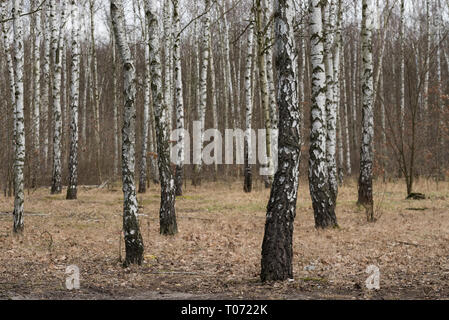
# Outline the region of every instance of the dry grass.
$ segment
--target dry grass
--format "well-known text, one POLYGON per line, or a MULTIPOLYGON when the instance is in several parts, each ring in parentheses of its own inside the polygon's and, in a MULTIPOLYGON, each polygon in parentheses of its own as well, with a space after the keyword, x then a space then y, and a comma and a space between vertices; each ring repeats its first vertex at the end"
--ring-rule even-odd
MULTIPOLYGON (((340 189, 337 213, 340 229, 321 231, 315 229, 308 188, 304 183, 300 188, 294 238, 294 282, 261 284, 259 278, 261 245, 265 220, 265 207, 270 193, 257 184, 253 193, 244 195, 241 183, 227 183, 206 184, 196 189, 188 186, 184 196, 176 201, 179 232, 175 237, 160 237, 158 220, 159 190, 153 186, 147 194, 138 196, 141 209, 140 224, 145 243, 145 265, 122 269, 119 259, 125 255, 119 251, 122 220, 122 192, 118 186, 111 190, 86 189, 80 188, 78 201, 64 201, 64 195, 50 196, 47 189, 38 190, 26 196, 26 212, 46 215, 25 215, 25 233, 22 237, 12 236, 12 216, 0 214, 0 298, 198 298, 387 298, 449 298, 449 183, 441 183, 437 186, 433 183, 422 180, 415 188, 430 198, 419 202, 405 200, 404 184, 375 184, 376 215, 381 216, 377 223, 367 223, 364 212, 356 206, 356 184, 350 181, 340 189), (76 292, 65 290, 65 267, 72 264, 79 266, 81 273, 81 289, 76 292), (368 291, 365 287, 366 267, 371 264, 377 265, 381 271, 380 291, 368 291)), ((0 212, 11 212, 12 199, 1 198, 0 212)))

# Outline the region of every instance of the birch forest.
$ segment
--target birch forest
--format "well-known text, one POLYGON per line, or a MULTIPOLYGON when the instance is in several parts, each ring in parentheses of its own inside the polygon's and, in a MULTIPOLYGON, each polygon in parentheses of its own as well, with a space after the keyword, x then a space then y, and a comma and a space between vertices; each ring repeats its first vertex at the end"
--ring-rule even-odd
POLYGON ((327 298, 362 299, 449 299, 449 0, 0 0, 0 189, 0 300, 13 297, 45 299, 85 298, 90 299, 196 299, 282 299, 327 298))

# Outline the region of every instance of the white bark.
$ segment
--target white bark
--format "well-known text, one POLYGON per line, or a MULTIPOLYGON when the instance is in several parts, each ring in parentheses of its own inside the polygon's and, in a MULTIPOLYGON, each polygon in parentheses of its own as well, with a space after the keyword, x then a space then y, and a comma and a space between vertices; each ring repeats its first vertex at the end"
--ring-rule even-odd
MULTIPOLYGON (((179 0, 173 0, 173 12, 174 32, 175 36, 174 39, 173 58, 174 62, 175 90, 176 112, 176 129, 181 130, 177 141, 178 147, 178 156, 179 161, 176 168, 176 195, 182 195, 183 169, 185 155, 184 146, 185 141, 184 132, 184 119, 183 86, 182 82, 181 55, 180 27, 179 4, 179 0)), ((212 75, 212 81, 214 81, 214 75, 212 75)))
POLYGON ((362 49, 363 62, 362 67, 363 72, 362 83, 362 136, 360 162, 359 193, 359 197, 358 202, 364 205, 367 211, 367 216, 370 221, 373 221, 373 192, 372 187, 373 165, 373 153, 374 131, 373 98, 374 87, 373 70, 374 72, 372 49, 373 17, 373 9, 374 7, 373 0, 363 0, 362 49))
POLYGON ((264 239, 262 244, 261 277, 262 281, 271 280, 285 280, 293 277, 293 270, 292 266, 293 254, 292 244, 294 219, 296 215, 296 208, 299 174, 299 165, 301 152, 300 129, 300 114, 298 106, 296 69, 297 69, 293 27, 294 5, 293 0, 276 0, 275 11, 275 52, 276 70, 279 77, 277 89, 277 103, 279 107, 279 168, 275 175, 267 210, 264 239))
MULTIPOLYGON (((33 56, 33 86, 34 90, 33 95, 33 100, 34 102, 32 115, 33 129, 33 146, 34 150, 33 171, 33 184, 37 183, 35 180, 39 170, 38 165, 39 161, 40 139, 40 104, 41 100, 40 83, 40 48, 41 32, 40 11, 34 15, 34 33, 33 56)), ((39 2, 35 0, 33 2, 33 8, 36 8, 39 2)))
POLYGON ((124 199, 123 214, 123 228, 125 241, 126 255, 125 266, 134 263, 141 264, 143 260, 143 254, 144 248, 139 226, 137 214, 138 212, 138 206, 134 181, 135 157, 135 120, 136 114, 135 101, 136 89, 135 70, 134 63, 131 56, 131 52, 125 36, 123 5, 122 0, 111 0, 111 15, 117 47, 123 63, 124 75, 124 93, 125 103, 123 111, 122 146, 122 175, 124 199))
MULTIPOLYGON (((207 96, 207 74, 209 62, 209 53, 210 45, 209 47, 210 33, 210 20, 209 13, 206 13, 203 17, 203 31, 201 40, 202 56, 202 62, 200 71, 199 88, 200 99, 199 102, 199 120, 201 125, 200 140, 199 146, 202 151, 204 141, 205 121, 206 110, 207 96)), ((195 185, 200 184, 201 164, 195 164, 195 185)), ((204 0, 205 7, 205 11, 209 11, 210 1, 208 0, 204 0)))
POLYGON ((62 66, 62 55, 63 27, 65 12, 65 0, 62 3, 62 7, 60 10, 55 9, 55 0, 50 0, 51 30, 51 39, 54 71, 53 74, 53 103, 52 107, 53 115, 53 124, 54 128, 53 133, 53 168, 51 194, 62 193, 62 184, 61 177, 62 173, 61 160, 61 137, 62 133, 61 102, 61 88, 62 66), (57 21, 56 15, 58 11, 60 11, 60 19, 57 21))
MULTIPOLYGON (((268 171, 274 171, 271 148, 271 144, 272 126, 269 101, 269 90, 267 74, 266 56, 264 51, 266 48, 266 39, 264 34, 265 30, 265 22, 263 12, 262 0, 255 0, 257 40, 258 54, 259 85, 261 93, 261 101, 264 118, 266 134, 266 154, 268 161, 267 167, 268 171)), ((271 174, 264 176, 265 182, 265 187, 271 187, 274 172, 271 174)))
POLYGON ((172 17, 170 13, 171 11, 171 4, 172 0, 164 0, 163 7, 163 30, 164 39, 163 37, 164 55, 164 69, 163 67, 164 75, 163 79, 164 97, 165 103, 167 106, 167 115, 168 127, 171 132, 172 126, 172 120, 173 98, 173 66, 172 43, 172 17))
POLYGON ((146 13, 149 32, 150 63, 151 67, 151 84, 157 139, 158 160, 159 172, 161 183, 160 229, 160 233, 164 235, 173 235, 177 233, 177 227, 175 209, 175 184, 170 165, 170 154, 168 118, 168 109, 163 98, 161 72, 161 66, 159 53, 160 47, 158 36, 159 24, 158 18, 156 14, 153 1, 146 0, 146 13))
POLYGON ((335 214, 333 208, 335 204, 330 196, 328 180, 328 171, 326 157, 326 137, 327 133, 326 128, 326 79, 324 55, 323 31, 322 8, 319 0, 310 0, 309 9, 309 18, 311 46, 312 90, 311 124, 309 158, 309 186, 314 210, 316 227, 326 228, 335 226, 337 224, 335 214))
POLYGON ((252 136, 251 132, 252 126, 252 111, 253 107, 252 90, 252 85, 251 81, 252 75, 253 55, 254 23, 253 19, 253 15, 250 15, 250 23, 247 32, 248 32, 247 51, 245 73, 244 83, 245 93, 246 119, 245 117, 245 144, 244 148, 245 154, 245 163, 244 174, 245 178, 244 183, 244 192, 251 192, 252 186, 252 172, 251 168, 252 158, 252 136))
POLYGON ((43 81, 41 107, 42 136, 43 162, 46 168, 48 168, 49 162, 49 131, 50 125, 48 120, 49 108, 49 99, 51 83, 52 83, 50 67, 51 63, 50 59, 51 49, 51 26, 50 5, 49 1, 45 4, 44 9, 45 15, 43 31, 44 36, 43 43, 44 50, 42 72, 43 70, 43 81))
POLYGON ((79 135, 78 128, 79 89, 80 77, 80 44, 79 40, 80 36, 79 9, 76 0, 71 0, 71 15, 72 27, 71 40, 72 44, 71 57, 71 70, 70 93, 70 113, 71 117, 70 128, 70 144, 69 167, 69 180, 67 192, 67 199, 77 199, 78 169, 78 139, 79 135))
POLYGON ((15 123, 14 128, 15 152, 14 171, 14 185, 15 195, 13 217, 14 215, 14 232, 19 233, 23 231, 24 225, 23 214, 24 216, 24 179, 25 145, 24 100, 24 85, 23 81, 24 61, 23 25, 23 18, 21 17, 23 6, 23 0, 14 0, 13 5, 13 18, 14 40, 15 53, 14 57, 15 65, 15 98, 14 119, 15 123))
POLYGON ((96 0, 89 0, 90 16, 90 33, 91 51, 92 83, 91 87, 92 91, 93 104, 94 130, 96 158, 96 167, 99 181, 100 185, 102 181, 101 162, 101 154, 102 146, 100 134, 101 130, 100 125, 100 99, 99 95, 98 74, 98 68, 96 48, 95 33, 95 26, 94 7, 96 3, 96 0))
POLYGON ((326 128, 327 132, 326 153, 326 157, 328 172, 328 177, 329 189, 333 205, 335 205, 338 191, 336 154, 337 140, 337 97, 336 93, 337 89, 337 78, 339 58, 334 56, 339 54, 336 36, 337 26, 336 28, 337 11, 336 0, 330 0, 322 7, 324 26, 324 35, 325 39, 324 50, 325 59, 326 81, 326 128))
POLYGON ((148 35, 148 28, 146 24, 145 24, 142 31, 142 35, 144 39, 145 46, 144 47, 144 59, 145 63, 144 76, 144 101, 143 106, 142 125, 141 156, 140 167, 139 182, 139 186, 138 193, 146 193, 147 169, 147 155, 148 143, 149 121, 150 90, 150 62, 149 58, 148 35))

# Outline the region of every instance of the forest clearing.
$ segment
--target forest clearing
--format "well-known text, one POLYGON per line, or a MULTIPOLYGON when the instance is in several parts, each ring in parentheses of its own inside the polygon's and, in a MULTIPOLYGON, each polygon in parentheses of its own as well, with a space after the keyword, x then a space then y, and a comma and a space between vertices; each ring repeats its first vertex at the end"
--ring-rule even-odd
MULTIPOLYGON (((420 180, 417 185, 429 196, 425 201, 405 200, 402 184, 377 182, 375 188, 376 214, 381 215, 376 223, 367 223, 364 211, 356 206, 356 184, 350 181, 341 189, 337 210, 340 228, 330 230, 315 230, 310 198, 304 183, 300 185, 293 243, 293 260, 294 282, 261 283, 259 279, 261 248, 268 192, 259 181, 251 194, 242 193, 240 183, 208 183, 198 188, 188 187, 176 203, 179 232, 176 236, 168 238, 159 234, 158 211, 160 193, 157 187, 151 186, 145 195, 139 195, 141 228, 145 249, 143 265, 124 269, 119 259, 124 257, 121 210, 123 197, 117 185, 102 189, 80 187, 79 199, 72 202, 65 201, 62 195, 48 195, 48 190, 42 188, 29 194, 26 214, 27 226, 22 239, 11 236, 10 215, 0 214, 0 279, 0 299, 7 299, 233 299, 449 299, 449 220, 444 218, 449 209, 449 182, 439 183, 420 180), (380 268, 380 290, 370 291, 365 288, 366 267, 373 264, 380 268), (80 290, 70 291, 65 287, 66 269, 67 265, 77 265, 80 270, 80 290), (209 191, 214 188, 213 198, 209 191)), ((0 200, 0 212, 7 212, 11 206, 11 201, 0 200)))

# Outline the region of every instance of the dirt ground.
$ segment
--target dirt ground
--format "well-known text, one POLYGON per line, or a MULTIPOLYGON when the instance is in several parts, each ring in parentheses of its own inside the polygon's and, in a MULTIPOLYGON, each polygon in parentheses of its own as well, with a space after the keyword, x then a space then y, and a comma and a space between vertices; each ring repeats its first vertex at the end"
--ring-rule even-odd
POLYGON ((124 257, 122 234, 122 192, 119 185, 102 189, 79 187, 79 200, 65 201, 65 194, 51 196, 48 189, 39 189, 26 195, 25 233, 19 237, 12 234, 12 216, 13 198, 0 198, 0 299, 330 299, 449 299, 449 184, 420 180, 415 189, 426 194, 428 199, 420 201, 405 199, 404 183, 375 183, 376 214, 379 218, 376 223, 367 223, 363 210, 355 205, 357 190, 355 182, 348 182, 340 188, 337 210, 339 229, 320 231, 315 229, 308 187, 304 182, 300 186, 294 234, 294 279, 281 283, 261 283, 259 279, 261 246, 265 219, 265 209, 269 194, 259 181, 251 194, 242 193, 242 183, 207 183, 196 189, 187 184, 184 196, 177 198, 176 204, 179 232, 174 238, 159 235, 158 209, 160 196, 158 187, 152 185, 146 194, 138 196, 140 211, 139 217, 145 245, 145 262, 141 267, 122 268, 120 260, 124 257), (80 289, 70 291, 65 288, 66 268, 71 264, 80 268, 80 289), (365 271, 369 265, 378 266, 380 273, 380 290, 368 290, 364 282, 370 275, 365 271))

